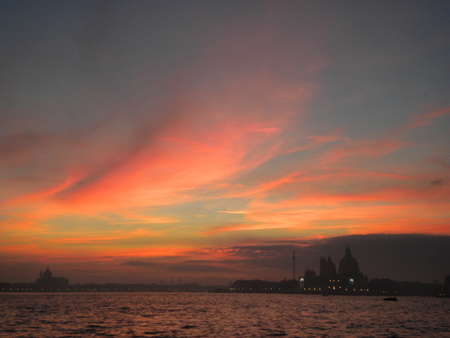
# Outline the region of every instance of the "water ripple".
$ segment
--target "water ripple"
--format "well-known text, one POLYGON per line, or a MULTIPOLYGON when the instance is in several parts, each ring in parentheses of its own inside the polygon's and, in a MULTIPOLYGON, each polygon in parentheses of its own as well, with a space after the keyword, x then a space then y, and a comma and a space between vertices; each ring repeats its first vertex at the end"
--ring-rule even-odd
POLYGON ((350 297, 340 296, 326 297, 307 295, 216 294, 164 293, 134 293, 68 294, 0 294, 0 336, 17 337, 47 336, 58 337, 90 336, 181 337, 272 337, 280 336, 295 337, 325 337, 329 336, 378 337, 437 337, 450 336, 450 324, 448 320, 450 312, 450 299, 408 297, 400 298, 397 303, 387 303, 376 297, 350 297))

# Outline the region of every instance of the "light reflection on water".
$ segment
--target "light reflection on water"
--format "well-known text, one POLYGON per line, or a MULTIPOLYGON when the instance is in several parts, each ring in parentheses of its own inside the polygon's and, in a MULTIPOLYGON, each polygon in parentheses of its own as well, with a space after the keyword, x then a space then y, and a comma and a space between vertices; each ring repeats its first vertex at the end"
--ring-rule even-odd
POLYGON ((332 296, 326 297, 310 295, 171 293, 96 293, 24 294, 0 294, 0 336, 49 336, 53 337, 76 336, 132 336, 165 337, 250 337, 275 336, 308 337, 327 336, 362 337, 366 336, 409 337, 441 337, 450 336, 450 299, 411 297, 399 298, 399 302, 385 302, 379 297, 349 296, 332 296))

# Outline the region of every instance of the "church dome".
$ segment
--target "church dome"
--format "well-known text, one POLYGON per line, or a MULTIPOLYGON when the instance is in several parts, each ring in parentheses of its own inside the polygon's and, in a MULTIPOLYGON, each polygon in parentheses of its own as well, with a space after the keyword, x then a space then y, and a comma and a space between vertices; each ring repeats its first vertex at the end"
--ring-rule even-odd
POLYGON ((48 267, 47 266, 47 270, 43 273, 43 279, 46 279, 47 280, 52 278, 52 272, 50 271, 48 267))

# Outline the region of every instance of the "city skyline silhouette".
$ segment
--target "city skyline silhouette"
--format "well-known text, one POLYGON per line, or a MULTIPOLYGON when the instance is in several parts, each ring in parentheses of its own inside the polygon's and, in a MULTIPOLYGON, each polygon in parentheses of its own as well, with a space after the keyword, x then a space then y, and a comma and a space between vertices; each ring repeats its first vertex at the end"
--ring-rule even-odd
MULTIPOLYGON (((147 284, 151 283, 172 285, 178 281, 185 283, 197 283, 205 285, 227 285, 235 279, 260 279, 265 280, 292 279, 293 273, 297 278, 304 277, 306 270, 315 270, 319 276, 323 266, 319 262, 319 257, 325 261, 331 257, 334 272, 329 277, 336 278, 339 271, 340 258, 343 256, 344 248, 348 247, 357 259, 357 265, 367 279, 379 278, 426 283, 442 282, 449 273, 450 238, 445 236, 397 235, 368 235, 364 236, 345 236, 307 245, 297 243, 227 248, 244 252, 248 265, 253 264, 252 272, 238 273, 233 268, 234 262, 222 262, 222 269, 218 269, 207 260, 198 262, 188 261, 185 266, 173 265, 165 266, 161 263, 144 261, 127 261, 118 263, 114 274, 109 277, 103 277, 101 272, 92 278, 71 270, 70 266, 54 264, 51 268, 60 272, 57 274, 67 278, 73 283, 134 283, 147 284), (278 275, 263 272, 277 267, 278 275), (217 272, 227 277, 215 278, 217 272), (164 274, 159 274, 155 271, 164 271, 164 274), (293 262, 293 250, 296 254, 293 262), (197 276, 193 271, 201 272, 197 276)), ((35 270, 28 270, 26 277, 18 278, 8 272, 9 267, 0 266, 4 272, 0 282, 30 282, 35 280, 37 271, 43 273, 42 266, 51 266, 43 264, 35 270)))

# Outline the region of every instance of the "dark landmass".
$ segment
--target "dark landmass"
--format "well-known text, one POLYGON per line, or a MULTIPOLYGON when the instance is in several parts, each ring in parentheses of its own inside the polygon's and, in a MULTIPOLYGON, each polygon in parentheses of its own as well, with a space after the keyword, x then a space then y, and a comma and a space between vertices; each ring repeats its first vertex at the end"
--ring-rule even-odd
POLYGON ((142 284, 114 284, 110 283, 102 284, 78 284, 68 285, 64 287, 52 286, 43 286, 36 283, 0 283, 0 292, 206 292, 210 291, 223 290, 223 287, 211 286, 204 286, 194 283, 190 284, 172 285, 142 284))
POLYGON ((33 283, 0 283, 0 292, 199 292, 219 290, 223 290, 223 287, 211 286, 207 287, 194 283, 165 284, 161 283, 161 285, 153 284, 120 284, 116 283, 96 284, 92 283, 86 284, 70 284, 68 279, 61 277, 55 277, 47 266, 45 272, 41 271, 38 279, 33 283))
MULTIPOLYGON (((350 288, 339 288, 335 282, 331 282, 334 286, 301 288, 299 280, 291 280, 283 280, 279 282, 256 280, 238 280, 232 283, 231 287, 217 286, 204 286, 194 283, 175 285, 139 284, 78 284, 68 285, 64 287, 52 286, 44 286, 37 283, 0 283, 0 292, 6 293, 11 292, 205 292, 228 293, 270 293, 303 294, 342 295, 406 296, 427 296, 450 297, 450 287, 449 283, 445 284, 437 283, 425 283, 405 281, 396 281, 389 279, 373 279, 369 281, 367 285, 350 288)), ((446 278, 450 281, 450 275, 446 278)))
POLYGON ((385 296, 427 296, 450 297, 450 288, 448 284, 432 283, 425 283, 405 281, 396 281, 389 279, 372 279, 367 284, 350 287, 346 287, 337 280, 332 280, 327 284, 319 286, 307 287, 301 287, 297 280, 292 280, 277 282, 273 282, 257 280, 239 280, 235 281, 230 289, 231 292, 248 293, 288 293, 311 294, 334 295, 362 295, 385 296))

